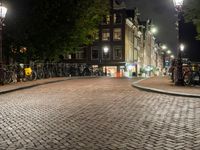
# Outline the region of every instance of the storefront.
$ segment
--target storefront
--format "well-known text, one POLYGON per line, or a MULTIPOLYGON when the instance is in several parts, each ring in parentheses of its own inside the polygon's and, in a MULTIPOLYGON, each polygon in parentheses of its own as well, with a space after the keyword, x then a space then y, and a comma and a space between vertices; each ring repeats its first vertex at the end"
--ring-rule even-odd
POLYGON ((123 77, 124 72, 124 68, 126 67, 122 66, 104 66, 103 69, 104 74, 106 72, 107 72, 107 76, 114 77, 123 77))
POLYGON ((127 63, 125 67, 124 76, 130 78, 135 77, 133 76, 137 76, 137 63, 127 63))

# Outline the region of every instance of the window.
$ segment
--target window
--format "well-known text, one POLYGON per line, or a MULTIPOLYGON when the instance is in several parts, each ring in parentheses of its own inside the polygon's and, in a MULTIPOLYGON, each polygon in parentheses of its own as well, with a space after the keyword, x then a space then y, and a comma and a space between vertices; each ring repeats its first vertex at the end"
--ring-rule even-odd
POLYGON ((103 53, 103 59, 105 60, 109 60, 110 58, 110 52, 105 53, 104 51, 103 53))
POLYGON ((122 22, 122 15, 118 13, 115 13, 114 16, 114 24, 121 24, 122 22))
POLYGON ((110 39, 110 30, 108 29, 103 29, 102 32, 102 40, 105 41, 109 41, 110 39))
POLYGON ((91 59, 93 60, 97 60, 99 57, 99 47, 92 47, 91 52, 91 59))
POLYGON ((64 55, 64 59, 71 59, 71 53, 70 52, 66 52, 64 55))
POLYGON ((110 52, 111 54, 110 46, 108 46, 108 51, 105 53, 102 47, 102 58, 105 60, 109 60, 110 58, 110 52))
POLYGON ((99 32, 95 32, 94 34, 94 38, 95 40, 99 40, 99 32))
POLYGON ((118 60, 122 59, 122 46, 117 46, 113 48, 113 58, 114 60, 118 60))
POLYGON ((84 57, 84 51, 77 51, 76 54, 76 59, 83 59, 84 57))
POLYGON ((72 53, 71 56, 72 59, 76 59, 76 54, 74 53, 72 53))
POLYGON ((137 61, 138 59, 138 51, 136 50, 134 50, 134 61, 137 61))
POLYGON ((110 24, 110 15, 107 15, 103 17, 103 24, 110 24))
POLYGON ((113 40, 121 40, 122 37, 120 36, 122 36, 121 29, 122 28, 115 28, 113 31, 113 40))

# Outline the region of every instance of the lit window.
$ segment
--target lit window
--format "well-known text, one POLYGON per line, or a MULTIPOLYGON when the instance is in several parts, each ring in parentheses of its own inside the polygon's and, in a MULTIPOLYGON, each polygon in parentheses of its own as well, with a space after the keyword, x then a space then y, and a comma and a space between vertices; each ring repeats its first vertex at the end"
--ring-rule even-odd
POLYGON ((92 47, 91 52, 91 59, 93 60, 97 60, 99 57, 99 47, 92 47))
POLYGON ((102 40, 105 41, 109 41, 110 39, 110 30, 108 29, 103 29, 102 32, 102 40))
POLYGON ((117 46, 113 48, 113 58, 114 60, 118 60, 122 59, 122 46, 117 46))
POLYGON ((99 40, 99 32, 96 32, 94 35, 94 39, 97 40, 99 40))
POLYGON ((114 24, 121 24, 122 22, 122 15, 118 13, 115 13, 114 16, 114 24))
POLYGON ((122 28, 115 28, 113 31, 113 40, 121 40, 122 37, 120 36, 122 36, 121 29, 122 28))

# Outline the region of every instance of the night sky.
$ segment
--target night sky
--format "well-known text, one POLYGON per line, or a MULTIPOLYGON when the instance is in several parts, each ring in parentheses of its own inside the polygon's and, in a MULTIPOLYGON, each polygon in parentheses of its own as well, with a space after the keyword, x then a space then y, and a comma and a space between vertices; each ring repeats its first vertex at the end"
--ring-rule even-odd
MULTIPOLYGON (((176 20, 175 11, 173 3, 173 0, 123 0, 126 2, 126 6, 129 8, 138 8, 140 13, 140 19, 143 20, 152 19, 154 25, 158 27, 158 32, 156 35, 157 40, 167 45, 170 50, 172 50, 175 55, 176 55, 176 51, 178 43, 177 36, 177 31, 175 28, 175 24, 176 20)), ((183 25, 182 33, 181 35, 183 40, 186 45, 186 48, 184 52, 184 57, 187 57, 200 62, 200 41, 196 41, 194 37, 195 37, 196 33, 195 28, 192 24, 193 23, 188 23, 183 25)), ((12 18, 13 21, 14 15, 11 15, 17 13, 13 11, 8 11, 7 18, 7 19, 12 18)), ((11 6, 8 5, 8 10, 12 10, 14 9, 10 8, 11 6)), ((23 4, 16 3, 12 3, 15 4, 21 5, 23 4)))
MULTIPOLYGON (((153 20, 153 24, 158 27, 158 32, 156 36, 160 42, 165 43, 168 47, 170 49, 176 54, 176 49, 178 41, 177 38, 177 32, 175 28, 175 24, 176 20, 175 11, 173 3, 173 0, 125 0, 126 4, 128 8, 133 8, 137 7, 138 8, 140 13, 141 13, 140 17, 142 20, 151 19, 153 20)), ((200 42, 195 40, 195 38, 194 38, 196 34, 195 28, 192 23, 187 23, 183 25, 181 37, 183 39, 182 41, 186 44, 186 48, 184 52, 184 57, 190 58, 191 60, 198 61, 200 62, 200 42)))

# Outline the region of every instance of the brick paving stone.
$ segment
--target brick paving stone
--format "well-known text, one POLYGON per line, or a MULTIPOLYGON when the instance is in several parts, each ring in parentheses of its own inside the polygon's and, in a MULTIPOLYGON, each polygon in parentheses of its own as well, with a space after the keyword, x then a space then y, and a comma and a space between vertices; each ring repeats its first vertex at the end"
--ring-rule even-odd
POLYGON ((95 79, 82 79, 68 80, 61 82, 39 86, 29 89, 6 94, 0 96, 0 150, 9 149, 57 150, 64 150, 68 149, 81 150, 130 150, 134 149, 149 150, 174 150, 179 149, 184 150, 193 149, 200 150, 200 102, 198 98, 178 97, 152 93, 141 91, 131 87, 132 80, 124 79, 99 78, 95 79))

